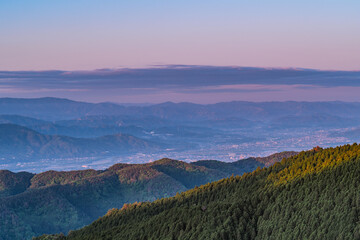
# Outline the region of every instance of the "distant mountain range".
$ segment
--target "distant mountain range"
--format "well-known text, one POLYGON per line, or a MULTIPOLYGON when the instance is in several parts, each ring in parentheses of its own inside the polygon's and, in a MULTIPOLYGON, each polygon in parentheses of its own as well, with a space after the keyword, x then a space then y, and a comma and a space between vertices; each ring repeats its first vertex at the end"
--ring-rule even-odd
POLYGON ((120 117, 102 116, 85 117, 81 119, 74 120, 54 121, 47 121, 29 117, 25 117, 20 115, 0 115, 0 124, 14 124, 30 128, 43 134, 50 135, 62 135, 81 138, 92 138, 106 135, 110 135, 118 133, 142 135, 145 135, 145 128, 135 126, 136 122, 124 121, 120 117))
POLYGON ((195 188, 172 197, 149 202, 126 204, 120 209, 110 209, 107 214, 86 227, 72 231, 66 236, 60 234, 36 238, 37 240, 54 239, 60 240, 101 239, 209 239, 213 240, 242 239, 360 239, 360 206, 359 201, 360 183, 360 145, 354 144, 340 147, 324 149, 316 148, 299 154, 275 164, 268 168, 262 168, 241 176, 227 178, 195 188))
POLYGON ((66 136, 54 135, 44 135, 28 128, 13 124, 0 124, 0 149, 1 157, 5 159, 15 159, 24 160, 28 159, 51 158, 82 157, 85 156, 104 156, 140 151, 145 152, 161 148, 161 145, 129 135, 123 134, 109 135, 96 138, 75 138, 66 136))
POLYGON ((271 119, 288 116, 303 116, 322 115, 339 116, 347 118, 360 118, 360 103, 340 102, 262 102, 258 103, 254 102, 244 102, 238 101, 204 105, 189 103, 175 103, 169 102, 147 106, 123 106, 111 103, 91 103, 79 102, 66 99, 54 98, 20 99, 21 98, 0 98, 0 114, 13 115, 19 115, 47 120, 67 120, 80 118, 97 115, 106 116, 154 117, 160 119, 179 121, 187 120, 188 121, 210 121, 214 121, 228 119, 262 120, 267 119, 271 119))
POLYGON ((105 170, 88 170, 64 172, 49 171, 38 174, 23 172, 15 173, 5 170, 0 170, 0 239, 28 239, 33 236, 48 233, 62 232, 66 233, 71 229, 76 229, 90 223, 97 218, 103 215, 111 208, 121 208, 124 203, 131 203, 137 201, 152 201, 160 198, 173 196, 188 189, 233 175, 241 175, 287 157, 294 156, 296 152, 284 152, 264 158, 251 158, 230 163, 215 161, 201 161, 190 163, 168 159, 163 159, 145 164, 116 164, 105 170))
MULTIPOLYGON (((229 102, 205 105, 189 103, 167 103, 141 106, 128 105, 124 106, 112 103, 88 103, 56 98, 21 99, 17 98, 0 98, 0 124, 12 124, 18 126, 0 125, 0 167, 16 171, 37 169, 41 163, 43 170, 56 168, 52 159, 66 158, 71 159, 82 157, 84 161, 75 167, 92 164, 84 160, 96 157, 124 157, 123 162, 142 163, 141 153, 154 153, 152 160, 164 157, 183 159, 217 159, 228 161, 255 155, 263 155, 290 149, 298 151, 318 145, 334 146, 359 141, 359 135, 352 130, 360 127, 360 103, 336 102, 229 102), (31 168, 21 164, 30 160, 32 163, 31 168), (40 163, 39 159, 48 159, 48 161, 40 163), (122 154, 129 154, 128 159, 122 154), (311 135, 308 141, 306 134, 311 135), (315 130, 320 132, 314 135, 315 130)), ((111 164, 98 166, 103 169, 111 164)))

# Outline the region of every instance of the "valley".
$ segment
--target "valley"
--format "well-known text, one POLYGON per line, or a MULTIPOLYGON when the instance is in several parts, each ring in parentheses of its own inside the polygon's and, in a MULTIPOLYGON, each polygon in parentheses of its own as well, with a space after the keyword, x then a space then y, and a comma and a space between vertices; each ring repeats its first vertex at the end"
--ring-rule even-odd
POLYGON ((268 103, 234 102, 205 105, 186 103, 167 103, 143 106, 124 106, 112 103, 94 104, 54 98, 38 99, 0 99, 0 132, 3 139, 0 143, 0 168, 15 171, 27 171, 36 173, 48 170, 74 170, 92 168, 100 170, 119 162, 126 163, 144 163, 163 158, 171 158, 189 162, 198 160, 213 159, 229 162, 254 156, 264 156, 283 151, 299 151, 310 149, 315 146, 330 147, 356 142, 360 139, 356 131, 360 125, 360 108, 357 103, 335 102, 274 102, 268 103), (11 141, 15 141, 11 148, 8 147, 11 141))

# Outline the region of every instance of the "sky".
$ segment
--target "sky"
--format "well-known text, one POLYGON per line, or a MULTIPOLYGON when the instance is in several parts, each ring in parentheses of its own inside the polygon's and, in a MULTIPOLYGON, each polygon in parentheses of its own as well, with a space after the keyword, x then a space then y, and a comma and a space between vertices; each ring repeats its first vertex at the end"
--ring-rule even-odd
POLYGON ((360 0, 271 0, 175 0, 171 1, 167 0, 51 0, 0 0, 0 70, 8 71, 31 70, 90 70, 106 68, 114 69, 121 68, 142 68, 154 65, 183 64, 188 65, 305 68, 329 70, 360 70, 360 0))
POLYGON ((360 101, 360 0, 304 0, 298 1, 270 0, 151 0, 50 0, 0 0, 0 97, 21 97, 25 98, 48 97, 59 97, 91 102, 156 103, 168 101, 179 102, 212 103, 226 101, 360 101))

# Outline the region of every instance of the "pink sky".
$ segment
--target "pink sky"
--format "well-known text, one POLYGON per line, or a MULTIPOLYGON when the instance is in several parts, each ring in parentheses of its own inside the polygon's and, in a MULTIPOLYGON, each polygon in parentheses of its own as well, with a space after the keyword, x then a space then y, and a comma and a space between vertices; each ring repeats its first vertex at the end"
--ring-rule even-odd
POLYGON ((337 1, 333 0, 325 1, 286 1, 282 0, 266 1, 204 0, 194 1, 169 1, 159 0, 151 3, 144 0, 132 1, 112 1, 79 0, 47 1, 41 0, 29 1, 0 1, 0 70, 90 70, 102 68, 141 67, 157 64, 177 64, 227 66, 292 67, 341 70, 360 70, 360 2, 352 0, 337 1))

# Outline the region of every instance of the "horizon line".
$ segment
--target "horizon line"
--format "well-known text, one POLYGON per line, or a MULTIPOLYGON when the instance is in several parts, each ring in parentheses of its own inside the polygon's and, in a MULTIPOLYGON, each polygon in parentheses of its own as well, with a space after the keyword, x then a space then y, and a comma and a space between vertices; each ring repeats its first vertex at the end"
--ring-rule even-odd
POLYGON ((0 72, 80 72, 113 71, 130 70, 153 69, 169 69, 204 68, 225 68, 240 69, 238 70, 245 69, 254 69, 277 70, 282 70, 305 71, 309 71, 332 72, 360 72, 360 69, 355 70, 355 69, 351 70, 331 69, 310 68, 296 67, 279 67, 255 66, 233 65, 209 65, 177 64, 150 64, 152 65, 138 66, 139 67, 131 66, 127 66, 111 68, 102 67, 98 68, 88 69, 87 70, 83 69, 71 70, 51 68, 49 69, 37 69, 39 70, 34 69, 12 70, 6 70, 0 69, 0 72))
POLYGON ((213 105, 223 103, 278 103, 292 103, 290 102, 297 103, 360 103, 360 101, 344 101, 340 100, 324 101, 296 101, 292 100, 282 101, 245 101, 241 100, 225 101, 221 101, 214 103, 206 103, 206 104, 184 101, 167 101, 155 103, 147 102, 140 103, 128 102, 117 102, 107 101, 97 102, 85 101, 75 100, 70 98, 66 98, 56 97, 46 96, 48 97, 38 97, 30 98, 32 97, 27 98, 21 97, 0 97, 0 101, 5 99, 12 100, 43 100, 48 99, 63 100, 80 103, 101 104, 105 104, 128 105, 145 105, 149 106, 153 105, 170 104, 182 104, 207 105, 213 105))

